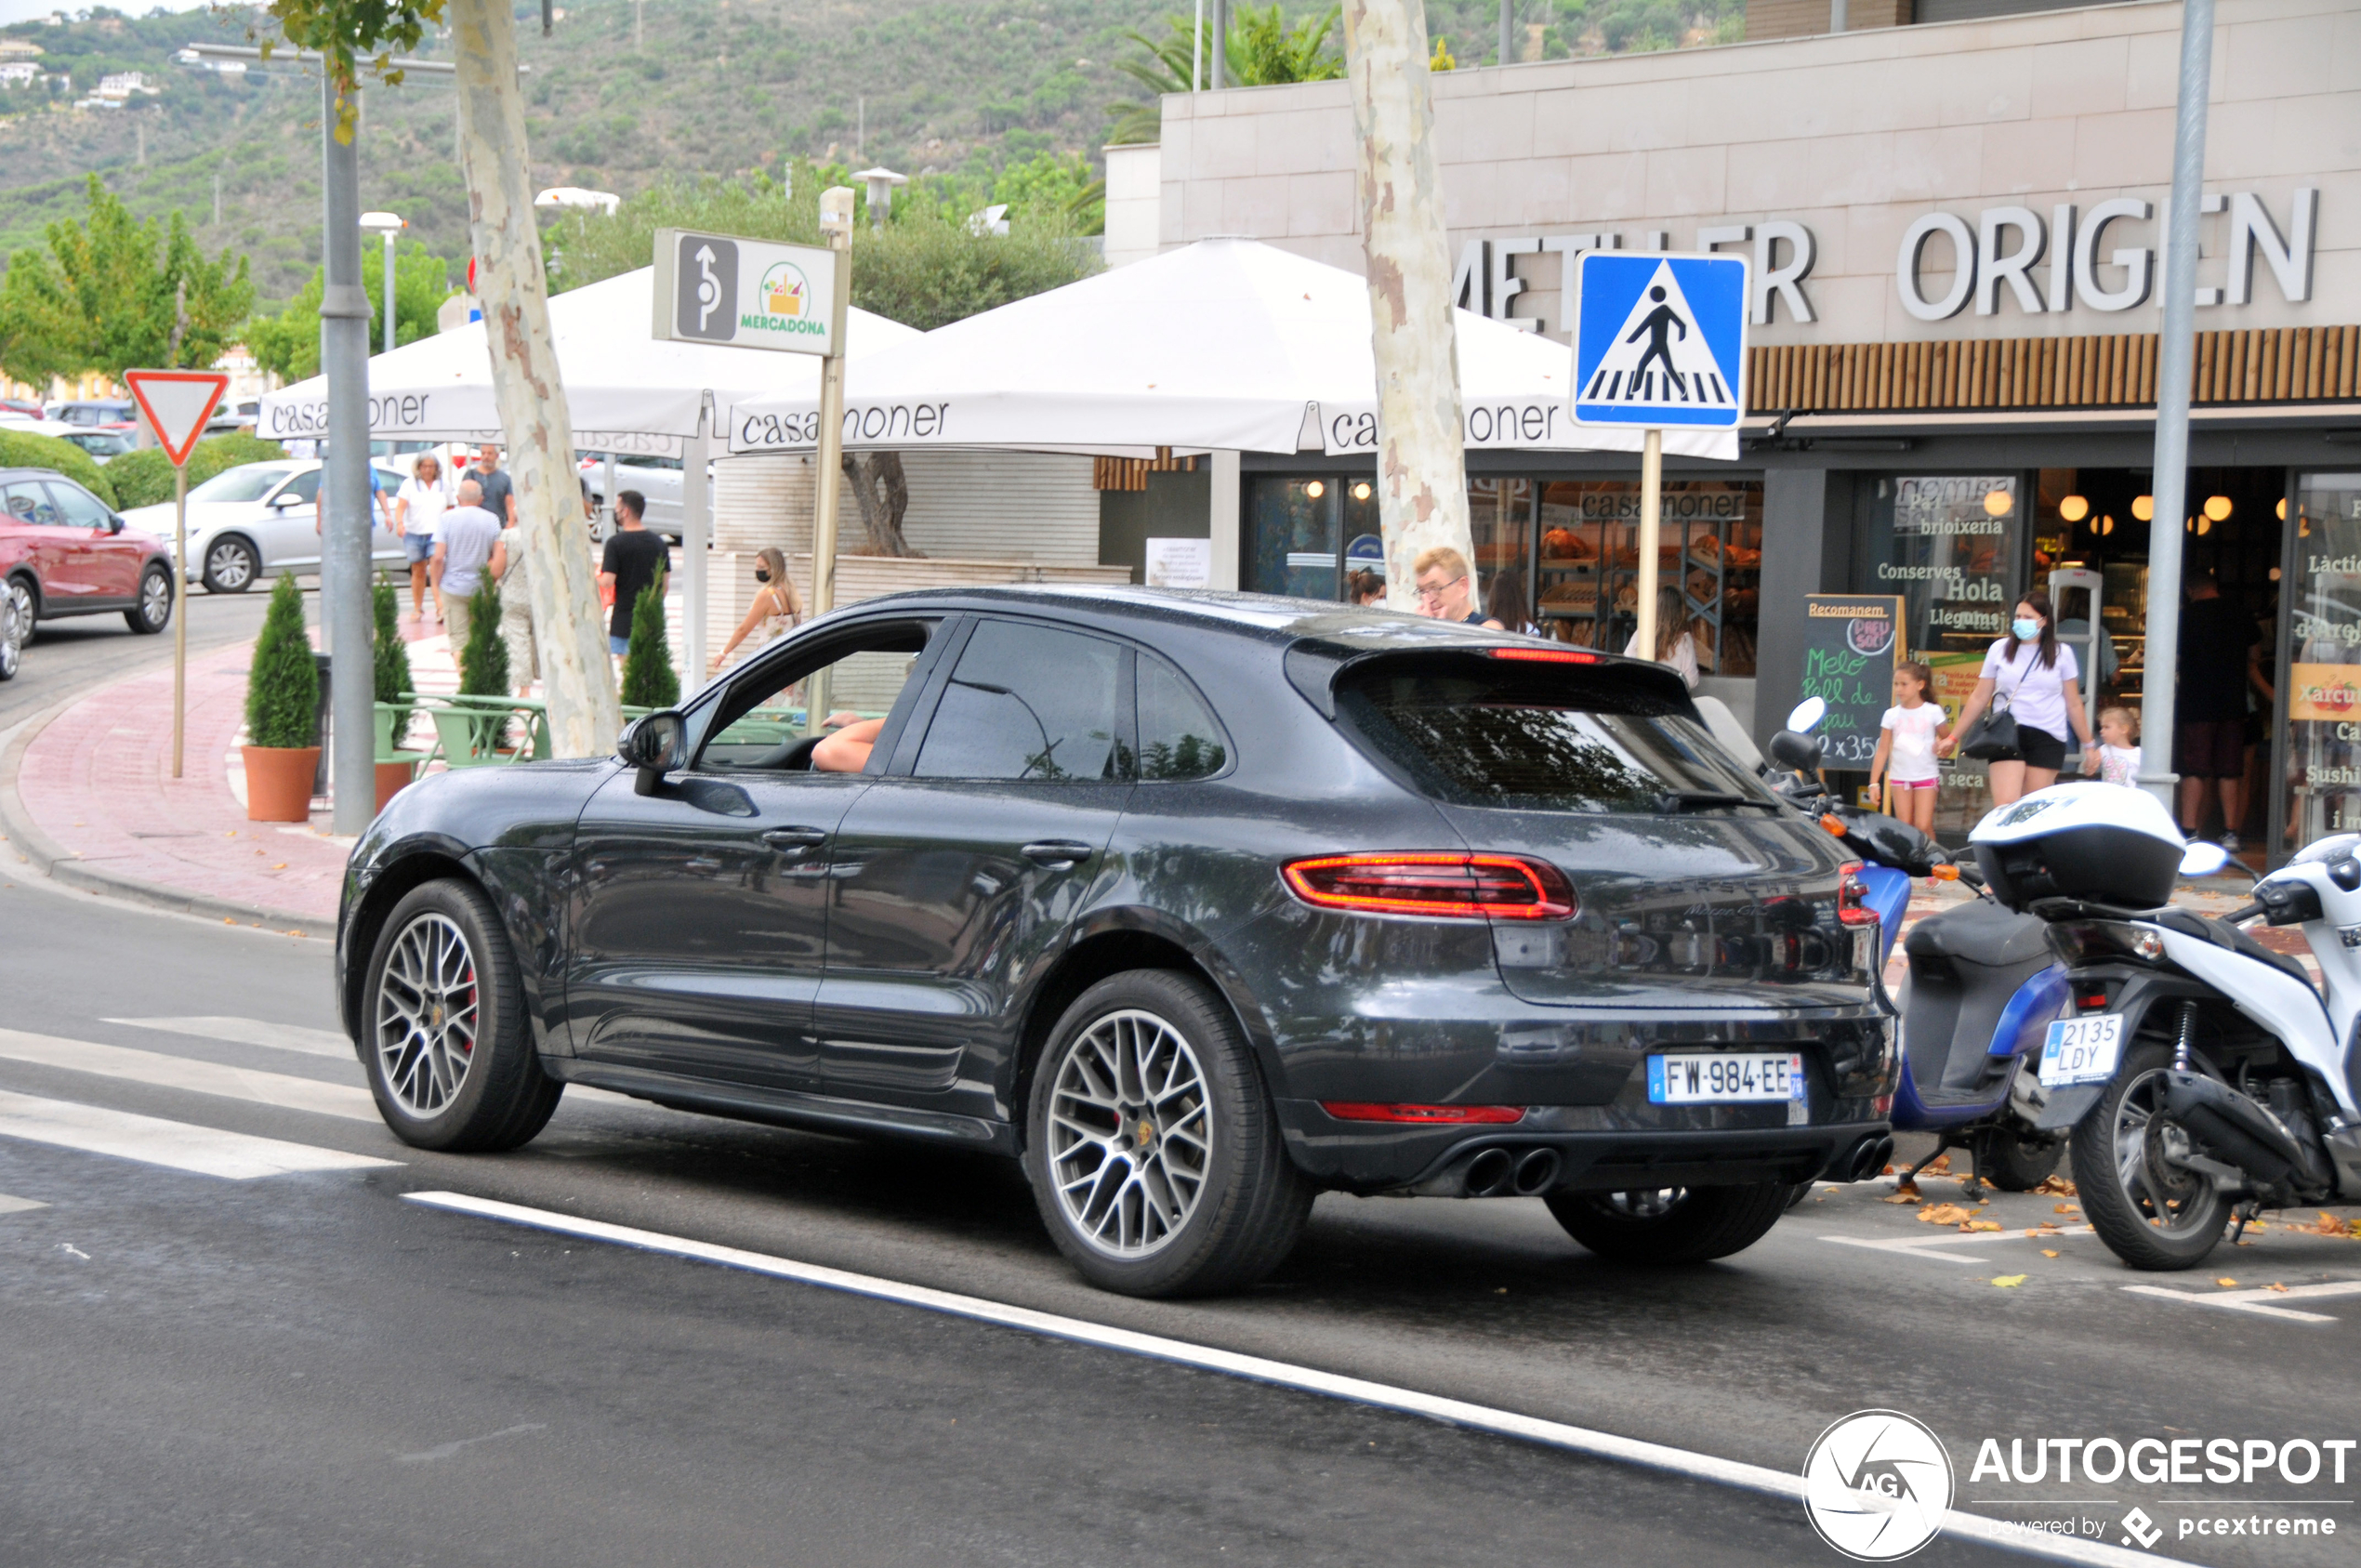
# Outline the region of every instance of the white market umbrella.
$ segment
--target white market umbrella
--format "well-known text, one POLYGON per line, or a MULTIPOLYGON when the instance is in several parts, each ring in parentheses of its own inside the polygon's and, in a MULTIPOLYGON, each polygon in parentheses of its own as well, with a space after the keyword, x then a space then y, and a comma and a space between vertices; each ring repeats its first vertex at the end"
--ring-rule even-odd
MULTIPOLYGON (((1249 239, 1207 240, 996 309, 848 362, 845 445, 876 449, 995 447, 1147 455, 1158 448, 1375 455, 1376 385, 1368 287, 1361 276, 1249 239)), ((1455 319, 1466 443, 1470 450, 1640 450, 1641 432, 1574 428, 1566 415, 1569 348, 1461 310, 1455 319)), ((817 382, 805 380, 733 402, 728 425, 732 452, 806 450, 816 444, 817 382)), ((1667 453, 1734 460, 1736 433, 1667 429, 1667 453)))
MULTIPOLYGON (((694 435, 702 400, 710 392, 717 411, 768 391, 806 387, 816 401, 820 361, 812 356, 765 349, 655 339, 651 336, 653 268, 645 268, 550 297, 550 324, 576 446, 640 454, 675 454, 680 438, 694 435)), ((501 440, 485 324, 481 321, 373 357, 368 362, 372 437, 446 441, 501 440)), ((326 380, 319 376, 264 396, 257 433, 272 440, 320 439, 326 430, 326 380)), ((849 361, 920 336, 916 330, 857 308, 848 310, 846 351, 849 361)))

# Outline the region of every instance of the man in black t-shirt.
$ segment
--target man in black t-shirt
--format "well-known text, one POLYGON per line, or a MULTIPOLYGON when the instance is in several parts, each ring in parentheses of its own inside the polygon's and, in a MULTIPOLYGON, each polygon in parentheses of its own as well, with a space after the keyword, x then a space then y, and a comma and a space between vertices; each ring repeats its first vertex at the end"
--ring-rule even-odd
POLYGON ((622 490, 615 496, 615 515, 619 530, 606 541, 600 573, 600 583, 614 589, 610 624, 610 650, 617 658, 627 653, 633 609, 640 593, 661 573, 668 562, 668 547, 663 535, 645 530, 643 522, 644 499, 637 490, 622 490))
POLYGON ((2241 815, 2249 672, 2261 635, 2254 619, 2222 596, 2212 573, 2199 568, 2188 576, 2190 600, 2182 608, 2177 665, 2174 768, 2181 774, 2180 815, 2183 827, 2193 838, 2203 825, 2207 780, 2216 781, 2223 815, 2223 847, 2236 852, 2241 815))

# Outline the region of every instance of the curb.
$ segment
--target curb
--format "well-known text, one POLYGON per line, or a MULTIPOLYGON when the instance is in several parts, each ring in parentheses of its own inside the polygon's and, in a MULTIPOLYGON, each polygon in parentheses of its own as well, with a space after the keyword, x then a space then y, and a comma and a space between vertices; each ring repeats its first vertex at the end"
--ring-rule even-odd
POLYGON ((73 705, 100 696, 116 682, 67 699, 20 724, 0 756, 0 833, 40 873, 60 885, 170 913, 260 925, 280 933, 333 941, 336 921, 163 887, 85 863, 50 838, 31 818, 22 804, 17 787, 22 759, 32 742, 73 705))

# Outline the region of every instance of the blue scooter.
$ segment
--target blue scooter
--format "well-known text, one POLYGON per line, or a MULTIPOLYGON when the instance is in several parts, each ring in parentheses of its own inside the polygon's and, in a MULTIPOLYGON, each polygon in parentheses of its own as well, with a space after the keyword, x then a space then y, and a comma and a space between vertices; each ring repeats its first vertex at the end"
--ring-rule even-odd
POLYGON ((2065 1143, 2063 1133, 2041 1133, 2037 1125, 2047 1096, 2037 1072, 2048 1024, 2070 1011, 2067 971, 2055 961, 2042 920, 2010 910, 1990 897, 1973 863, 1957 863, 1932 839, 1894 817, 1849 806, 1831 796, 1816 779, 1825 744, 1809 733, 1825 717, 1825 705, 1814 698, 1797 708, 1770 744, 1773 785, 1860 856, 1866 904, 1880 916, 1881 966, 1900 932, 1915 876, 1962 880, 1977 890, 1975 899, 1920 921, 1903 941, 1908 969, 1894 1005, 1902 1020, 1903 1072, 1891 1113, 1893 1131, 1934 1133, 1938 1145, 1905 1179, 1950 1149, 1964 1148, 1974 1161, 1965 1190, 1972 1196, 1982 1182, 2005 1191, 2029 1191, 2055 1170, 2065 1143))

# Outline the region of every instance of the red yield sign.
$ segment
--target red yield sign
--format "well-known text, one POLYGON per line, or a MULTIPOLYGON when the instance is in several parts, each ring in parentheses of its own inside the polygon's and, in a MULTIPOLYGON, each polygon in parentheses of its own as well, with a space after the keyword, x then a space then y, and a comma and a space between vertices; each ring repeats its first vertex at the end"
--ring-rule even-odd
POLYGON ((228 389, 229 376, 218 371, 125 370, 124 377, 146 422, 176 468, 185 465, 195 443, 228 389))

